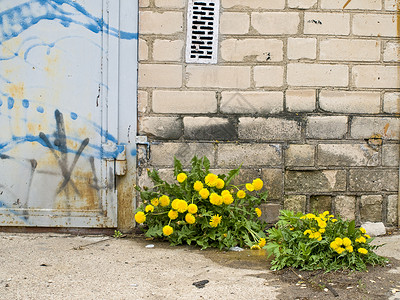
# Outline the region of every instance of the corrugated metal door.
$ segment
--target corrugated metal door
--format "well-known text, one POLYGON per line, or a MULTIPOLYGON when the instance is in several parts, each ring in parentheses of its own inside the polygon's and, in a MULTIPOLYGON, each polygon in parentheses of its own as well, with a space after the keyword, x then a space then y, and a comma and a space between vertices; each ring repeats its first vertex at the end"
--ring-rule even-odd
MULTIPOLYGON (((136 32, 137 8, 128 2, 136 1, 122 0, 0 0, 0 226, 93 227, 117 227, 117 205, 115 179, 115 158, 125 150, 118 142, 119 129, 118 112, 120 89, 120 43, 136 45, 137 36, 136 32), (133 13, 128 22, 120 19, 121 4, 127 6, 133 13), (125 24, 127 30, 120 29, 121 24, 125 24)), ((135 112, 131 118, 136 118, 135 112)))

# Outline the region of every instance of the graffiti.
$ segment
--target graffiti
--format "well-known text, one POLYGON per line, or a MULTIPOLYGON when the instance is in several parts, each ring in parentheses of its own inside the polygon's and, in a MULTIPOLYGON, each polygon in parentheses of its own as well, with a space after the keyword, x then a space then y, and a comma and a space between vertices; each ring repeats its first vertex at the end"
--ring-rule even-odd
MULTIPOLYGON (((137 40, 137 33, 122 31, 109 25, 109 6, 113 1, 55 0, 0 0, 0 129, 0 221, 0 225, 21 225, 46 226, 52 216, 62 218, 61 225, 78 226, 74 219, 81 215, 93 218, 107 215, 105 195, 115 189, 113 161, 123 150, 118 141, 107 129, 108 119, 103 113, 108 104, 108 93, 113 91, 107 86, 107 74, 103 74, 108 58, 109 43, 121 40, 137 40)), ((103 222, 94 219, 94 224, 103 222)))

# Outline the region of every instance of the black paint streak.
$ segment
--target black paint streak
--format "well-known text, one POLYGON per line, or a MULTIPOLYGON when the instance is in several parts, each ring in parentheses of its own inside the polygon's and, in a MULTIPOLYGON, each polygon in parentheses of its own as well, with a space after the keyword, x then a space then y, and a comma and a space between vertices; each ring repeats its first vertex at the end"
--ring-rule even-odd
POLYGON ((47 147, 49 148, 56 159, 61 170, 62 175, 64 179, 57 191, 57 194, 64 190, 67 194, 68 198, 68 191, 64 189, 70 184, 73 189, 77 195, 80 195, 79 191, 71 178, 74 169, 83 151, 89 142, 89 138, 84 139, 81 144, 78 150, 70 167, 68 167, 68 149, 66 141, 67 141, 64 122, 62 113, 58 110, 55 111, 56 126, 57 130, 54 134, 55 139, 54 142, 54 148, 46 135, 42 132, 39 133, 39 137, 43 140, 47 147), (61 156, 57 155, 55 147, 57 147, 61 154, 61 156))
POLYGON ((7 155, 3 154, 0 154, 0 159, 10 159, 11 157, 7 155))
POLYGON ((308 23, 319 24, 317 25, 322 25, 322 22, 320 20, 316 20, 312 19, 313 20, 308 20, 308 23))

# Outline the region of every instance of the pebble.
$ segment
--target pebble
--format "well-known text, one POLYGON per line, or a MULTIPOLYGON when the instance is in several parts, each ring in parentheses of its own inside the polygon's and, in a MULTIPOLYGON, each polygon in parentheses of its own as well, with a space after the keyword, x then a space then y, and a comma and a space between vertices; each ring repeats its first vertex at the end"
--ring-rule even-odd
POLYGON ((154 248, 155 247, 154 244, 148 244, 150 245, 146 245, 145 248, 154 248))

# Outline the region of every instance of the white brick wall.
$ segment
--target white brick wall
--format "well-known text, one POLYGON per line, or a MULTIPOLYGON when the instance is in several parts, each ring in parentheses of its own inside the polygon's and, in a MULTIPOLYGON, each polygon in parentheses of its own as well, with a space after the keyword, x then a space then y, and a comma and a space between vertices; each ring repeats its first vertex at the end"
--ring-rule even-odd
POLYGON ((148 135, 151 142, 151 160, 143 159, 142 168, 171 168, 174 154, 187 166, 193 155, 207 155, 215 169, 235 167, 243 161, 244 174, 259 173, 269 182, 272 198, 276 207, 295 206, 303 210, 310 207, 332 210, 352 219, 374 220, 378 217, 359 205, 362 195, 366 200, 371 195, 382 200, 375 206, 383 207, 383 221, 393 226, 398 214, 387 209, 394 209, 397 198, 399 156, 400 100, 400 56, 397 8, 399 4, 398 0, 352 0, 344 7, 346 0, 221 0, 217 60, 216 64, 194 64, 185 62, 187 0, 140 0, 139 41, 139 79, 138 106, 140 134, 148 135), (325 203, 317 192, 332 198, 332 207, 319 207, 325 203), (274 181, 264 174, 274 174, 274 181))

